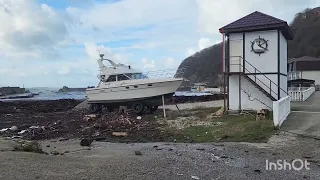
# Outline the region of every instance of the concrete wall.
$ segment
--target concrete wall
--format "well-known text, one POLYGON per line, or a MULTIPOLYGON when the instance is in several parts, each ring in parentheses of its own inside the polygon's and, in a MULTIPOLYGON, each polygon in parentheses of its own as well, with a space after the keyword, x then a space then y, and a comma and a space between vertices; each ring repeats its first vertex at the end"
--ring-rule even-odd
POLYGON ((301 74, 303 79, 308 79, 315 80, 315 84, 318 85, 320 85, 320 71, 302 71, 301 74))
POLYGON ((241 104, 239 104, 239 76, 237 75, 231 75, 229 79, 229 88, 230 86, 229 95, 229 109, 232 110, 239 110, 239 109, 241 105, 241 109, 257 110, 266 109, 267 109, 271 110, 272 106, 272 100, 264 94, 246 79, 245 77, 241 76, 240 82, 241 84, 240 94, 240 98, 241 104))

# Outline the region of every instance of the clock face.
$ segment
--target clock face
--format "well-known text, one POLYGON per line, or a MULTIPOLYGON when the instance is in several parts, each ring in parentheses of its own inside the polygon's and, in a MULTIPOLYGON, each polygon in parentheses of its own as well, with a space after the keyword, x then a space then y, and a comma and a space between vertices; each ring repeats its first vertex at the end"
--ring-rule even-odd
POLYGON ((260 37, 251 42, 251 48, 254 53, 259 54, 260 57, 260 54, 265 53, 268 49, 268 40, 266 40, 263 38, 262 38, 259 36, 260 37))

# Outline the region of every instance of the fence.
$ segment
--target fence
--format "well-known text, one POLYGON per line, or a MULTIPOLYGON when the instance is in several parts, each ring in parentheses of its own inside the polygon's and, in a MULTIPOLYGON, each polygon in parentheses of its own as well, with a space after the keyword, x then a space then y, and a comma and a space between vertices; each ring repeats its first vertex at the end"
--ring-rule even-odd
POLYGON ((288 92, 291 98, 291 101, 304 101, 308 99, 315 91, 315 87, 298 87, 294 88, 289 88, 289 91, 288 92))
POLYGON ((277 101, 273 101, 273 118, 274 126, 279 127, 281 126, 283 122, 287 119, 287 117, 290 113, 291 109, 290 108, 290 96, 286 96, 277 101))

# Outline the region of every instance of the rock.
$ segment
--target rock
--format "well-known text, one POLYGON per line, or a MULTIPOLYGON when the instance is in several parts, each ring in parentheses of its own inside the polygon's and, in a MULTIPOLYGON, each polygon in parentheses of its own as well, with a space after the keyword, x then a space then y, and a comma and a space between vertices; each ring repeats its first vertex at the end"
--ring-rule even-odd
POLYGON ((63 153, 69 153, 71 151, 66 151, 63 153))
POLYGON ((118 137, 124 137, 128 136, 128 133, 126 132, 112 132, 112 135, 118 137))
POLYGON ((254 171, 254 172, 261 173, 261 170, 257 169, 255 170, 254 171))
POLYGON ((193 176, 192 174, 191 178, 194 179, 199 180, 201 179, 197 176, 193 176))
POLYGON ((222 155, 221 158, 228 158, 228 156, 222 155))
POLYGON ((196 148, 196 150, 199 150, 204 151, 206 149, 202 148, 196 148))
POLYGON ((142 119, 141 116, 137 116, 136 118, 137 120, 141 120, 142 119))
POLYGON ((59 141, 65 141, 69 140, 69 138, 60 138, 59 141))
POLYGON ((80 141, 80 145, 83 146, 90 146, 92 142, 92 140, 90 139, 83 139, 80 141))
POLYGON ((156 150, 162 150, 164 148, 156 148, 156 150))
POLYGON ((312 158, 312 156, 308 155, 304 155, 301 157, 308 159, 312 158))
POLYGON ((142 155, 142 152, 140 151, 135 151, 135 155, 142 155))
POLYGON ((171 151, 174 149, 170 148, 167 150, 171 151))
POLYGON ((59 155, 60 153, 57 151, 53 151, 49 154, 55 155, 59 155))
POLYGON ((50 145, 45 146, 48 147, 50 147, 50 145))
POLYGON ((18 129, 18 127, 17 126, 13 126, 9 129, 12 131, 17 131, 18 129))
POLYGON ((155 145, 154 144, 153 148, 157 148, 159 146, 155 145))
POLYGON ((95 137, 94 140, 97 141, 106 141, 108 139, 105 137, 95 137))

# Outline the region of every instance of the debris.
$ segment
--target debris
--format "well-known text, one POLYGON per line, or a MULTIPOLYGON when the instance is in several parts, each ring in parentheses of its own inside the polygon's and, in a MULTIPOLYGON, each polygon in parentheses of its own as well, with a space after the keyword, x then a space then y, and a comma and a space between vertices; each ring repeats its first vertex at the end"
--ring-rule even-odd
POLYGON ((18 134, 22 134, 28 131, 26 130, 20 130, 22 131, 18 132, 18 134))
POLYGON ((60 138, 59 141, 65 141, 69 140, 69 138, 60 138))
POLYGON ((85 115, 83 119, 86 121, 92 121, 97 119, 98 117, 98 115, 94 114, 88 114, 90 115, 85 115))
POLYGON ((135 151, 135 155, 142 155, 142 152, 140 151, 135 151))
POLYGON ((0 130, 0 132, 4 132, 8 130, 10 128, 4 128, 0 130))
POLYGON ((50 147, 50 145, 45 146, 48 147, 50 147))
POLYGON ((90 146, 92 142, 92 139, 83 139, 80 141, 80 145, 83 146, 90 146))
POLYGON ((170 148, 167 150, 171 151, 174 149, 170 148))
POLYGON ((156 150, 163 150, 163 148, 156 148, 156 150))
POLYGON ((221 107, 216 113, 215 111, 215 115, 218 116, 222 116, 224 113, 224 107, 221 107))
POLYGON ((155 145, 154 144, 153 148, 157 148, 159 146, 155 145))
POLYGON ((222 155, 221 158, 228 158, 228 156, 222 155))
POLYGON ((112 132, 112 135, 118 137, 124 137, 128 136, 128 133, 126 132, 112 132))
POLYGON ((202 148, 196 148, 196 150, 199 150, 204 151, 206 149, 202 148))
POLYGON ((197 176, 193 176, 192 174, 191 178, 194 179, 199 180, 201 179, 197 176))

